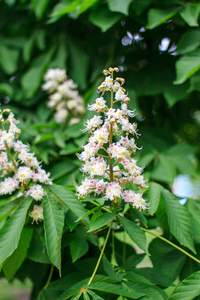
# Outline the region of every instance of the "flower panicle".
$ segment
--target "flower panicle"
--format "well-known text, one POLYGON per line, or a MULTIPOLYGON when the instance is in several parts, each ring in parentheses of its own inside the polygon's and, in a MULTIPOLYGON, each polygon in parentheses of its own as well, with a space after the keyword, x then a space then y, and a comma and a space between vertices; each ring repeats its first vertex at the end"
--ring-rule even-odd
MULTIPOLYGON (((50 173, 46 173, 46 172, 41 166, 41 162, 38 161, 37 158, 33 152, 30 152, 30 146, 25 144, 20 140, 17 139, 21 131, 17 126, 19 121, 14 118, 14 114, 8 109, 0 110, 0 117, 2 125, 2 129, 0 129, 0 171, 2 175, 2 179, 0 182, 0 195, 6 195, 18 192, 17 197, 25 196, 24 197, 30 196, 36 201, 40 201, 46 194, 44 187, 46 185, 52 185, 52 179, 50 179, 50 173)), ((42 220, 41 216, 36 220, 42 220)))
POLYGON ((101 94, 94 103, 88 106, 89 110, 99 114, 95 114, 91 119, 85 121, 85 131, 88 131, 90 134, 87 145, 83 146, 83 151, 77 155, 79 159, 83 161, 81 171, 86 174, 80 186, 76 188, 78 197, 84 197, 92 193, 100 195, 105 199, 118 203, 122 200, 141 210, 147 209, 148 205, 143 198, 143 192, 137 193, 131 189, 134 186, 141 190, 141 191, 147 187, 147 183, 142 174, 144 168, 138 166, 136 161, 133 156, 139 148, 137 147, 134 137, 138 137, 137 124, 129 120, 135 117, 135 111, 128 110, 128 104, 130 100, 123 85, 125 81, 123 78, 119 77, 114 78, 114 72, 119 72, 118 68, 111 68, 103 71, 105 78, 98 88, 98 90, 101 94), (110 103, 104 99, 104 93, 110 93, 110 103))
POLYGON ((66 71, 59 69, 49 69, 46 73, 44 77, 45 82, 41 88, 49 94, 49 100, 46 105, 55 111, 54 116, 56 123, 64 123, 70 115, 74 116, 69 120, 71 125, 75 123, 79 122, 80 118, 85 112, 85 108, 83 98, 79 94, 77 90, 77 84, 74 83, 73 80, 67 78, 66 71))

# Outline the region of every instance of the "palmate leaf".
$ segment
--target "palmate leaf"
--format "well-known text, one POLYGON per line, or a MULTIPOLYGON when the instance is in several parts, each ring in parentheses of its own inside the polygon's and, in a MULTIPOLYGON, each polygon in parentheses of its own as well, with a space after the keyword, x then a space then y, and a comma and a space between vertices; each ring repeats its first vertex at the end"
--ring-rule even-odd
POLYGON ((132 299, 137 299, 145 295, 145 293, 137 290, 137 289, 123 285, 116 285, 111 283, 103 282, 94 282, 96 283, 92 283, 87 287, 88 289, 100 291, 108 293, 115 295, 118 295, 131 298, 132 299))
POLYGON ((28 197, 24 199, 23 199, 19 206, 19 207, 15 212, 0 230, 0 264, 2 264, 5 260, 7 258, 14 252, 17 247, 19 243, 21 232, 25 222, 26 218, 27 212, 32 201, 32 198, 28 197))
POLYGON ((194 74, 200 69, 200 61, 199 63, 200 55, 200 49, 198 49, 188 54, 183 56, 179 59, 177 60, 176 65, 176 78, 174 82, 172 83, 177 84, 181 84, 184 82, 194 74))
POLYGON ((31 239, 32 238, 33 230, 32 228, 23 228, 18 247, 17 248, 10 257, 8 257, 3 266, 3 270, 6 277, 8 281, 12 280, 16 272, 19 268, 25 259, 27 254, 31 239))
POLYGON ((70 249, 72 257, 72 261, 74 262, 81 257, 86 254, 89 248, 88 244, 86 240, 87 239, 81 238, 80 238, 73 240, 70 244, 70 249))
POLYGON ((144 292, 149 299, 163 300, 167 300, 168 298, 164 291, 160 288, 156 286, 142 283, 141 282, 137 282, 137 279, 135 283, 135 281, 129 282, 129 281, 126 283, 128 287, 134 288, 139 291, 144 292))
POLYGON ((122 0, 124 1, 118 0, 108 0, 108 6, 111 11, 123 13, 123 14, 128 15, 129 7, 132 1, 133 0, 122 0))
POLYGON ((149 10, 148 15, 148 21, 146 27, 148 29, 153 29, 158 26, 162 24, 166 21, 172 18, 181 8, 182 7, 171 7, 173 8, 165 9, 155 9, 153 8, 149 10))
POLYGON ((60 273, 61 271, 61 242, 62 234, 64 223, 64 212, 58 205, 56 200, 51 192, 48 192, 46 196, 47 197, 43 197, 43 206, 44 224, 45 236, 47 248, 47 251, 49 255, 49 257, 53 265, 55 265, 59 270, 60 273))
MULTIPOLYGON (((85 214, 86 214, 87 211, 84 208, 80 200, 78 200, 77 196, 74 195, 74 193, 63 186, 54 184, 54 185, 48 187, 50 191, 52 191, 55 196, 65 205, 79 218, 85 214)), ((85 224, 86 223, 86 219, 84 219, 85 224)), ((88 224, 88 221, 87 222, 88 224)))
POLYGON ((185 300, 190 300, 199 295, 200 295, 200 271, 194 273, 187 278, 180 282, 172 294, 169 298, 169 300, 180 300, 178 299, 185 300))
POLYGON ((198 5, 193 5, 193 3, 186 3, 185 7, 184 8, 180 13, 181 16, 188 25, 192 27, 197 27, 199 26, 198 21, 200 10, 200 6, 198 5))
POLYGON ((89 19, 92 23, 100 28, 101 28, 102 32, 105 32, 118 22, 123 16, 122 14, 109 11, 107 7, 108 6, 101 5, 95 9, 94 8, 90 14, 89 19))
POLYGON ((95 220, 90 227, 91 228, 87 231, 90 232, 94 231, 108 224, 114 219, 116 214, 114 213, 105 213, 101 215, 96 219, 95 220))
POLYGON ((148 200, 150 205, 148 210, 149 214, 151 214, 155 213, 158 207, 160 201, 160 197, 162 188, 162 186, 154 182, 152 182, 149 187, 147 197, 148 195, 148 200))
POLYGON ((123 227, 125 231, 134 243, 147 254, 149 254, 147 249, 146 242, 146 237, 144 233, 140 228, 139 226, 138 226, 133 222, 125 218, 118 215, 118 218, 123 227))
POLYGON ((195 254, 196 253, 193 242, 191 234, 191 224, 189 215, 185 208, 175 198, 168 190, 164 189, 162 191, 162 195, 166 208, 168 220, 169 225, 171 233, 174 235, 181 245, 185 246, 192 250, 195 254))
POLYGON ((88 295, 89 293, 92 297, 92 299, 99 300, 104 300, 104 299, 92 291, 90 290, 88 290, 88 295))

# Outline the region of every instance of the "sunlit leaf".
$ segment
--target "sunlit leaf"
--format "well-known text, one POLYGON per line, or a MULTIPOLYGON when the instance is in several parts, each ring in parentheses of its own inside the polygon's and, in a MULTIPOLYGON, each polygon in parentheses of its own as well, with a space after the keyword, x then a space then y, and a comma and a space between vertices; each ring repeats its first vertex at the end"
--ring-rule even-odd
POLYGON ((48 254, 51 261, 59 270, 60 273, 61 271, 61 244, 62 234, 64 223, 64 214, 63 210, 59 207, 52 193, 48 192, 46 196, 42 199, 43 207, 44 222, 45 236, 48 254))
POLYGON ((176 78, 174 82, 174 84, 181 84, 184 82, 194 74, 200 69, 200 51, 199 49, 186 55, 177 60, 176 65, 176 78))
POLYGON ((179 202, 168 190, 164 189, 162 191, 162 196, 165 203, 166 208, 167 212, 168 221, 171 233, 174 235, 181 245, 183 245, 187 247, 195 253, 196 253, 194 246, 193 241, 191 234, 191 224, 188 212, 187 211, 184 206, 182 206, 179 202))
POLYGON ((123 227, 125 231, 134 243, 141 249, 146 253, 149 254, 147 248, 146 241, 146 237, 144 233, 140 228, 140 227, 136 225, 136 223, 129 220, 125 218, 118 215, 118 218, 123 227))
POLYGON ((23 199, 19 206, 19 207, 15 212, 0 230, 0 264, 2 264, 5 260, 7 258, 14 252, 17 247, 19 243, 21 232, 24 225, 29 207, 32 201, 31 197, 26 197, 28 198, 23 199))
POLYGON ((19 268, 25 259, 27 255, 28 250, 32 236, 33 230, 32 228, 24 228, 22 231, 21 236, 19 242, 19 244, 17 248, 10 257, 8 257, 4 264, 3 269, 5 275, 8 281, 12 280, 16 272, 19 268))
POLYGON ((185 300, 189 300, 193 299, 197 296, 200 295, 200 280, 199 282, 200 275, 200 271, 198 271, 182 281, 181 281, 175 289, 171 296, 170 295, 169 300, 180 300, 178 299, 185 300))

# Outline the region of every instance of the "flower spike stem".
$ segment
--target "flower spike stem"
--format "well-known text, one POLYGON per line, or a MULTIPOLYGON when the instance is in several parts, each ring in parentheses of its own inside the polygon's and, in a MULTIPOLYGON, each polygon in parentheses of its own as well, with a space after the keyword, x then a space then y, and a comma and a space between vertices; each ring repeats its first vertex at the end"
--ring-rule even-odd
POLYGON ((93 273, 88 283, 88 285, 90 285, 96 273, 102 258, 107 242, 112 228, 112 222, 111 224, 108 231, 104 244, 102 249, 98 260, 93 273))
POLYGON ((51 265, 51 267, 49 275, 46 283, 43 289, 46 289, 48 286, 51 280, 53 273, 54 269, 54 265, 51 265))
POLYGON ((169 244, 183 253, 198 263, 200 263, 200 260, 199 260, 186 251, 181 248, 175 244, 171 242, 163 237, 158 235, 155 233, 151 232, 151 231, 144 228, 140 227, 142 230, 153 235, 169 244))

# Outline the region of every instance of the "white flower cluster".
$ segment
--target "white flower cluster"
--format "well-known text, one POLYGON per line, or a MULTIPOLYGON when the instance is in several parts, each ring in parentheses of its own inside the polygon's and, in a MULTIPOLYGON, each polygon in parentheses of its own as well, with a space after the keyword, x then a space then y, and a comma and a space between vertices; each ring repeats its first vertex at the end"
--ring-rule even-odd
MULTIPOLYGON (((2 126, 2 129, 0 129, 0 171, 1 175, 0 184, 0 195, 4 195, 11 194, 16 191, 19 191, 17 197, 24 196, 31 196, 35 201, 41 200, 45 193, 42 185, 52 184, 52 180, 49 178, 50 174, 45 171, 41 166, 36 157, 35 154, 30 152, 29 146, 24 144, 19 140, 17 140, 20 130, 17 126, 18 122, 14 117, 13 113, 9 109, 5 109, 2 111, 0 111, 0 118, 2 126), (5 114, 7 116, 5 119, 5 114)), ((40 214, 37 219, 35 216, 34 219, 36 222, 41 219, 43 219, 40 214)), ((39 212, 42 206, 35 206, 39 212)), ((31 211, 30 216, 33 217, 32 213, 31 211)))
POLYGON ((128 109, 127 105, 130 100, 122 86, 124 82, 124 78, 113 78, 113 72, 119 70, 116 68, 109 68, 109 70, 103 70, 106 77, 98 89, 101 93, 100 97, 96 99, 94 104, 89 105, 88 109, 96 112, 102 115, 95 115, 92 119, 85 122, 86 127, 85 131, 89 130, 90 134, 88 142, 83 148, 83 152, 77 155, 80 160, 85 161, 80 170, 88 175, 83 181, 81 185, 76 188, 77 193, 79 197, 84 197, 92 193, 103 196, 107 200, 120 202, 122 198, 125 202, 130 203, 136 208, 144 210, 149 206, 142 197, 143 193, 136 193, 131 188, 132 183, 139 189, 143 189, 147 187, 146 182, 141 174, 144 169, 138 166, 136 160, 132 157, 135 153, 137 148, 133 136, 137 134, 137 124, 130 122, 129 118, 133 118, 135 116, 134 112, 128 109), (109 108, 106 101, 103 97, 106 91, 110 92, 111 98, 111 103, 109 108), (117 107, 114 107, 115 102, 117 107))
POLYGON ((69 124, 73 124, 79 122, 79 117, 85 113, 85 108, 83 99, 78 93, 77 89, 77 85, 71 79, 67 79, 67 76, 65 70, 57 69, 49 69, 45 75, 44 79, 46 82, 42 85, 42 89, 50 94, 49 99, 47 103, 48 106, 55 111, 54 119, 58 123, 62 123, 66 121, 69 116, 70 118, 69 124))

